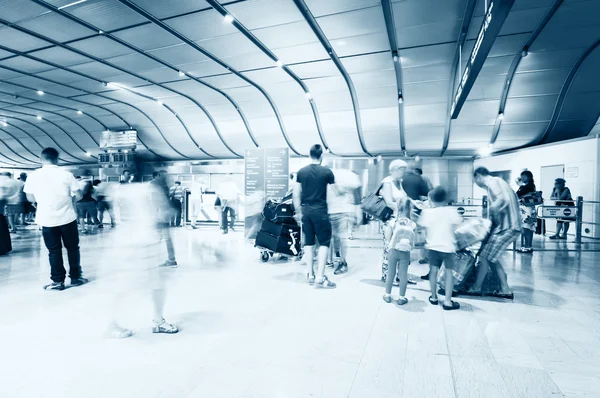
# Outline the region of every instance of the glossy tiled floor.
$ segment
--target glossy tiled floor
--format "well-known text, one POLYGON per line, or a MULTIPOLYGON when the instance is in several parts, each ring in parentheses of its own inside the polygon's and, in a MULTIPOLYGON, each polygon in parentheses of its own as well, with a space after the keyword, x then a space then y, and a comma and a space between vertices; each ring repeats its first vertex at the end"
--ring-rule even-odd
MULTIPOLYGON (((102 337, 111 309, 111 282, 107 275, 109 252, 106 233, 82 238, 82 262, 92 284, 59 292, 45 292, 40 287, 47 282, 48 266, 36 231, 31 231, 14 240, 15 252, 0 258, 0 397, 105 397, 271 398, 322 397, 326 398, 431 397, 497 397, 502 398, 597 397, 600 385, 600 253, 561 251, 561 244, 547 244, 554 251, 536 252, 532 257, 506 253, 507 272, 516 294, 514 303, 483 299, 460 299, 462 310, 449 313, 428 304, 426 282, 409 289, 410 304, 400 308, 381 301, 378 240, 354 240, 349 274, 331 278, 340 284, 335 291, 317 291, 304 284, 303 266, 295 262, 259 262, 256 250, 243 244, 238 233, 223 237, 211 230, 176 230, 175 235, 180 268, 171 270, 166 317, 181 327, 180 335, 154 335, 150 332, 151 304, 145 290, 136 290, 122 308, 135 336, 125 340, 108 340, 102 337), (201 243, 212 239, 228 253, 229 259, 217 264, 201 243)), ((411 266, 411 273, 424 274, 425 266, 411 266)))

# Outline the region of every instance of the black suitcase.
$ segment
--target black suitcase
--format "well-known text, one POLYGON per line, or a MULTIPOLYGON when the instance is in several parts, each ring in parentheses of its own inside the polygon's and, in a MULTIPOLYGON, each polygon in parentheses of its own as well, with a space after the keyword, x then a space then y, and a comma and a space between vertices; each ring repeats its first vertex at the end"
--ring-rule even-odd
POLYGON ((265 205, 263 212, 263 217, 266 219, 275 223, 279 223, 294 224, 295 222, 293 218, 294 216, 294 210, 292 205, 285 203, 274 202, 269 200, 265 205))
POLYGON ((281 236, 290 236, 295 233, 298 237, 301 231, 300 227, 294 224, 277 224, 268 220, 264 219, 261 226, 260 232, 266 233, 270 235, 278 237, 281 236))
POLYGON ((269 250, 273 252, 291 256, 297 256, 300 252, 300 236, 295 234, 291 236, 275 236, 259 231, 255 241, 255 246, 269 250))
POLYGON ((0 256, 9 253, 12 249, 11 237, 10 234, 7 221, 5 216, 0 214, 0 256))

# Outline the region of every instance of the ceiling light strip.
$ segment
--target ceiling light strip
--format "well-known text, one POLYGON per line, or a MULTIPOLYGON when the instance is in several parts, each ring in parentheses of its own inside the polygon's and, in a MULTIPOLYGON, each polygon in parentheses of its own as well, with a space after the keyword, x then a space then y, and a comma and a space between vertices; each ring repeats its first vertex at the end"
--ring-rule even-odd
POLYGON ((349 74, 340 60, 328 39, 310 10, 304 1, 305 0, 294 0, 295 4, 307 23, 315 34, 344 79, 350 94, 353 107, 355 123, 359 142, 362 150, 366 155, 373 156, 368 150, 365 142, 358 99, 353 82, 349 74))
POLYGON ((553 111, 551 119, 545 132, 536 140, 535 145, 543 144, 547 140, 557 123, 565 101, 574 80, 581 67, 589 55, 593 53, 600 45, 600 37, 582 53, 570 70, 563 84, 553 111))
MULTIPOLYGON (((285 66, 283 62, 247 28, 238 20, 232 17, 231 22, 235 28, 239 31, 272 60, 274 61, 276 67, 280 68, 288 74, 295 82, 299 84, 309 102, 319 137, 325 150, 330 150, 321 125, 318 109, 313 97, 305 83, 289 68, 285 66)), ((230 16, 229 12, 216 0, 206 0, 206 2, 214 8, 218 12, 225 17, 230 16)))
POLYGON ((399 94, 399 100, 402 96, 402 101, 398 100, 399 128, 400 147, 402 152, 406 151, 405 125, 404 108, 403 81, 401 61, 396 37, 396 31, 391 2, 390 0, 381 0, 382 8, 389 42, 390 46, 396 79, 396 87, 399 94))
POLYGON ((472 20, 477 3, 477 0, 468 0, 463 17, 461 28, 458 39, 456 43, 455 53, 449 80, 449 86, 447 110, 447 115, 445 127, 443 144, 440 156, 444 156, 445 153, 449 145, 452 122, 451 113, 452 103, 456 89, 457 78, 458 72, 461 67, 461 55, 472 20))
MULTIPOLYGON (((525 54, 528 54, 529 49, 540 34, 564 2, 564 0, 555 0, 552 5, 525 43, 522 50, 521 50, 515 55, 507 73, 503 87, 498 112, 504 114, 509 92, 513 81, 514 76, 521 61, 525 54)), ((502 122, 503 121, 497 119, 495 123, 492 135, 490 140, 490 144, 494 144, 498 137, 502 122)))
POLYGON ((277 108, 272 99, 262 87, 227 64, 211 53, 207 51, 195 42, 188 38, 159 19, 155 17, 129 0, 117 0, 121 3, 125 5, 154 24, 185 43, 197 51, 206 56, 218 64, 245 81, 260 91, 267 100, 274 112, 284 138, 290 149, 297 155, 302 156, 294 147, 291 143, 288 136, 283 123, 282 118, 277 108))

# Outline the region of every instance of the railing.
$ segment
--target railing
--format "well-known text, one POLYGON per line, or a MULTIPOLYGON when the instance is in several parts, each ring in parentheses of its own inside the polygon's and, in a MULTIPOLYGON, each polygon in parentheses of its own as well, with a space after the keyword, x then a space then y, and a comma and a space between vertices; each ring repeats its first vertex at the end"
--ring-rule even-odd
MULTIPOLYGON (((541 206, 540 208, 542 212, 541 219, 560 219, 567 222, 571 221, 575 223, 576 227, 575 242, 578 246, 582 243, 583 231, 583 225, 595 225, 600 226, 600 223, 587 221, 583 221, 584 213, 584 205, 599 205, 600 201, 584 201, 583 197, 579 196, 576 200, 574 206, 555 205, 547 206, 541 206)), ((591 213, 596 215, 596 212, 591 213)))

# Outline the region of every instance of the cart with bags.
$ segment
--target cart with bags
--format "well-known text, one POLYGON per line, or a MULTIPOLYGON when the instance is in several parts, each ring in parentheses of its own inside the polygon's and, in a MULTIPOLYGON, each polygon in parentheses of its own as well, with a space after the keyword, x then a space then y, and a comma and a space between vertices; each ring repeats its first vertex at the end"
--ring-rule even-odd
POLYGON ((255 247, 259 248, 261 261, 266 262, 277 254, 287 257, 302 257, 301 242, 301 230, 294 218, 295 212, 291 203, 283 202, 278 202, 269 200, 265 205, 262 214, 262 223, 255 240, 255 247))

